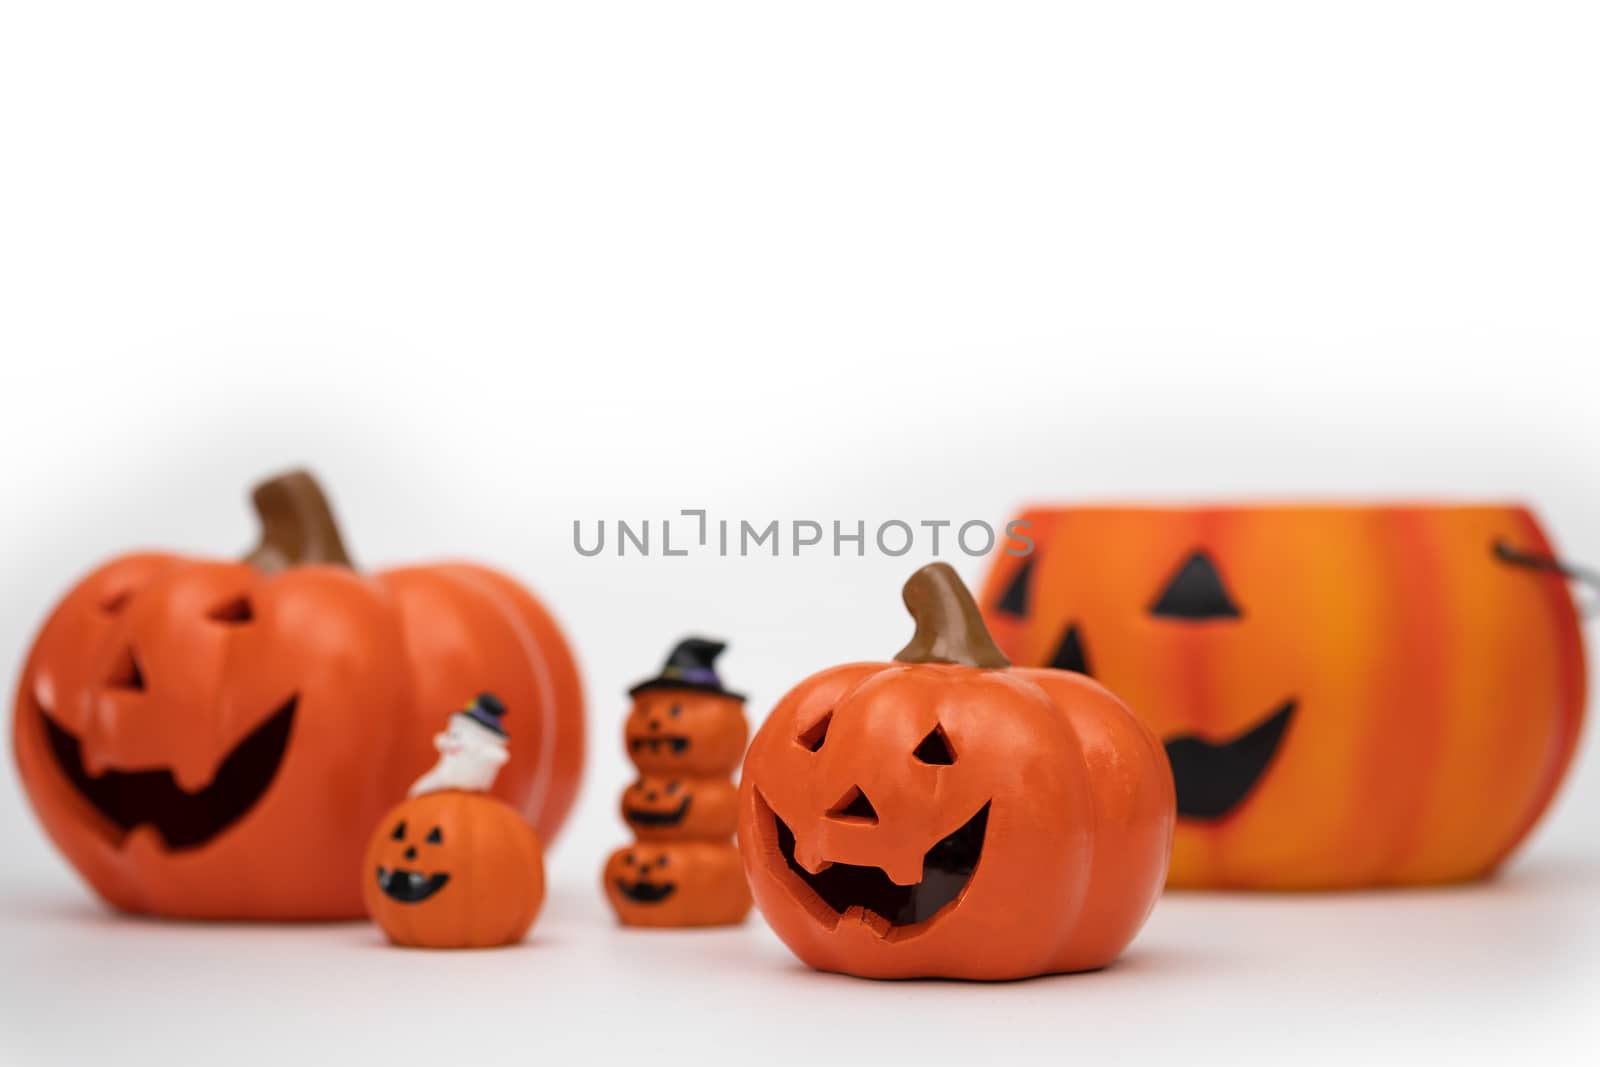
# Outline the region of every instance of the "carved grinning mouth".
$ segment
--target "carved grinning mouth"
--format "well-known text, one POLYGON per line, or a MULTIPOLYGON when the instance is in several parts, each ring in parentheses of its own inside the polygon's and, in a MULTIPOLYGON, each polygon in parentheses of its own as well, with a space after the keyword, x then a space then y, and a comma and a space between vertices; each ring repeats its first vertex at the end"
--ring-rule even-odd
POLYGON ((692 797, 686 796, 674 811, 660 812, 629 808, 626 812, 628 822, 645 827, 671 827, 681 823, 688 811, 692 797))
POLYGON ((971 819, 927 850, 923 860, 922 879, 913 885, 898 885, 879 867, 830 862, 814 875, 795 860, 796 839, 792 831, 757 792, 760 804, 772 818, 778 849, 788 867, 839 919, 856 914, 885 939, 899 930, 930 921, 960 897, 969 884, 982 854, 990 805, 987 801, 971 819))
POLYGON ((191 849, 204 845, 245 815, 261 799, 273 780, 286 750, 297 706, 297 696, 292 696, 224 758, 210 784, 195 793, 184 792, 168 770, 109 771, 94 777, 84 767, 79 738, 56 723, 42 705, 39 710, 51 752, 71 787, 113 826, 112 841, 119 846, 130 829, 145 823, 154 827, 169 850, 191 849))
POLYGON ((644 881, 628 882, 622 879, 615 879, 615 883, 620 893, 627 899, 635 903, 648 904, 659 903, 672 895, 677 888, 676 883, 659 883, 644 881))
POLYGON ((1174 777, 1178 815, 1197 820, 1218 820, 1238 807, 1250 793, 1266 771, 1277 751, 1298 703, 1292 698, 1282 704, 1257 726, 1225 742, 1212 743, 1191 734, 1167 740, 1164 744, 1174 777))
POLYGON ((648 749, 653 752, 658 751, 664 746, 668 747, 672 754, 680 754, 687 750, 690 744, 690 740, 687 736, 679 735, 657 735, 657 736, 633 738, 630 743, 631 750, 637 752, 648 749))
POLYGON ((398 868, 393 870, 379 865, 376 874, 377 882, 382 892, 391 899, 404 904, 419 903, 431 897, 445 886, 449 880, 448 873, 436 873, 428 877, 417 871, 410 871, 398 868))

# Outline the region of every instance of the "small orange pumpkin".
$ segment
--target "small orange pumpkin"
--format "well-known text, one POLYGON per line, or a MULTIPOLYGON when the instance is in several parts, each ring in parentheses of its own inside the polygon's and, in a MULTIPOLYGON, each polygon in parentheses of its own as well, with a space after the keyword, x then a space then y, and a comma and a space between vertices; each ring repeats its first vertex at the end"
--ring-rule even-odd
POLYGON ((1286 890, 1425 884, 1483 877, 1499 865, 1544 812, 1571 759, 1584 713, 1585 664, 1576 608, 1545 536, 1531 512, 1516 506, 1402 506, 1073 507, 1032 509, 1021 515, 1037 548, 1029 557, 996 556, 984 593, 985 614, 1000 646, 1018 662, 1090 673, 1122 695, 1167 745, 1177 784, 1179 819, 1170 879, 1174 886, 1286 890))
POLYGON ((623 820, 640 840, 681 840, 685 839, 728 840, 734 834, 737 816, 737 788, 732 782, 722 779, 679 776, 644 776, 624 791, 620 807, 623 820))
POLYGON ((429 753, 436 709, 488 688, 503 695, 532 726, 494 788, 549 840, 573 802, 583 762, 582 697, 574 661, 555 622, 532 595, 502 574, 462 562, 361 574, 349 562, 327 501, 310 475, 298 471, 258 486, 253 499, 263 525, 262 543, 241 562, 194 559, 163 553, 135 553, 103 565, 70 591, 47 619, 20 674, 13 721, 13 744, 24 789, 50 838, 97 893, 119 909, 181 917, 265 919, 329 919, 361 916, 362 896, 356 866, 372 826, 429 753))
POLYGON ((537 915, 546 893, 542 851, 536 834, 511 807, 487 794, 453 789, 416 796, 390 810, 381 821, 365 853, 363 891, 367 911, 394 944, 414 947, 445 948, 490 947, 520 942, 537 915))
POLYGON ((917 633, 892 663, 856 663, 825 670, 801 682, 782 699, 758 732, 743 767, 739 824, 740 848, 757 905, 778 936, 805 962, 816 968, 864 976, 1005 979, 1104 966, 1118 955, 1145 921, 1165 878, 1174 817, 1172 780, 1158 742, 1111 693, 1086 677, 1061 671, 1013 669, 991 642, 969 593, 949 565, 937 562, 915 573, 903 590, 917 633))
POLYGON ((732 844, 697 841, 669 842, 638 842, 613 851, 603 869, 603 890, 624 925, 641 927, 684 927, 733 925, 743 922, 752 904, 737 850, 732 844))

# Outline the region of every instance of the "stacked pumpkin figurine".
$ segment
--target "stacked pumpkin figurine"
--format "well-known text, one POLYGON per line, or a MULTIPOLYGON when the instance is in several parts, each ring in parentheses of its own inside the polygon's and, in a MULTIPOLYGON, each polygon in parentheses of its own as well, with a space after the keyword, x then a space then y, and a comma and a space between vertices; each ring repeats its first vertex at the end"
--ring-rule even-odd
POLYGON ((658 676, 637 684, 628 692, 633 702, 625 727, 625 745, 641 777, 623 793, 620 812, 637 839, 610 855, 603 872, 603 889, 622 923, 629 926, 678 927, 730 925, 742 922, 751 908, 751 898, 734 842, 738 792, 730 777, 741 761, 748 733, 743 696, 724 689, 713 665, 725 644, 693 636, 678 643, 658 676))

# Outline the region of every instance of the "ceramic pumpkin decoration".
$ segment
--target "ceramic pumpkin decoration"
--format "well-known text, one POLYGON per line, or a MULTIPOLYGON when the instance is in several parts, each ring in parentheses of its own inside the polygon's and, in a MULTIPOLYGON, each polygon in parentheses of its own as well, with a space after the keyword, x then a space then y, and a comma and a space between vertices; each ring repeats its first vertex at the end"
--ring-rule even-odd
POLYGON ((621 814, 637 841, 611 854, 602 870, 602 888, 623 925, 656 927, 724 925, 742 923, 752 905, 732 838, 737 815, 737 790, 728 777, 741 759, 747 732, 742 695, 725 689, 714 665, 726 644, 698 636, 678 641, 659 674, 630 688, 633 704, 625 723, 624 738, 628 756, 644 774, 622 794, 621 814))
POLYGON ((450 563, 363 573, 351 566, 324 495, 302 471, 265 482, 253 494, 264 532, 259 546, 238 562, 143 551, 112 560, 74 587, 45 622, 22 669, 14 707, 13 742, 23 786, 50 838, 97 893, 118 909, 182 917, 262 919, 356 918, 364 912, 356 866, 372 826, 427 757, 437 709, 489 688, 517 707, 528 727, 493 789, 549 840, 574 799, 582 764, 582 700, 574 661, 555 622, 533 596, 504 575, 473 564, 450 563))
POLYGON ((749 734, 741 695, 721 688, 713 663, 725 645, 705 638, 689 638, 677 644, 659 674, 636 685, 628 691, 633 703, 625 724, 625 743, 629 757, 642 772, 658 774, 725 775, 738 767, 749 734))
POLYGON ((741 852, 757 905, 776 933, 804 962, 816 968, 875 978, 939 977, 998 980, 1105 966, 1122 951, 1146 919, 1165 878, 1174 817, 1172 780, 1158 742, 1108 690, 1077 673, 1012 667, 990 640, 969 593, 949 565, 935 562, 911 576, 903 597, 917 625, 914 637, 892 662, 856 663, 827 669, 801 682, 782 699, 754 738, 742 773, 739 826, 741 852))
POLYGON ((545 891, 542 851, 537 835, 510 806, 484 792, 507 759, 507 736, 500 722, 507 709, 493 694, 485 693, 450 717, 449 728, 434 739, 441 756, 436 766, 411 786, 408 799, 382 817, 366 851, 363 895, 368 912, 393 943, 409 947, 470 948, 505 945, 521 941, 539 911, 545 891))
POLYGON ((623 925, 638 927, 695 927, 733 925, 743 922, 752 904, 737 850, 732 844, 699 841, 653 842, 640 841, 612 852, 603 869, 603 889, 623 925))
POLYGON ((1577 614, 1543 531, 1529 512, 1517 506, 1401 506, 1105 507, 1038 509, 1023 513, 1036 549, 1026 557, 996 556, 982 600, 1000 646, 1017 662, 1085 672, 1118 691, 1164 741, 1176 778, 1179 818, 1171 875, 1175 886, 1269 889, 1319 889, 1436 883, 1483 877, 1498 866, 1544 811, 1572 755, 1584 707, 1584 659, 1577 614))
POLYGON ((644 776, 624 791, 621 801, 621 817, 639 840, 709 839, 726 841, 734 835, 737 815, 737 787, 727 779, 674 776, 644 776))

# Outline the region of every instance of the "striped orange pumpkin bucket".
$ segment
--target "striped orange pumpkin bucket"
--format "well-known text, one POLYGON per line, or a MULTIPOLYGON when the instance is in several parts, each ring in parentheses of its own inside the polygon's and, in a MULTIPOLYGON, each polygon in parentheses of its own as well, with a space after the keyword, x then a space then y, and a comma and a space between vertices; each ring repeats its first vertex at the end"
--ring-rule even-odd
POLYGON ((1584 710, 1585 672, 1579 614, 1566 580, 1592 576, 1560 564, 1534 516, 1522 506, 1399 505, 1097 506, 1029 509, 1018 517, 1034 549, 1026 555, 995 554, 980 600, 993 635, 1014 663, 1080 670, 1111 688, 1162 737, 1174 770, 1180 816, 1169 880, 1171 886, 1287 890, 1441 883, 1480 878, 1496 869, 1545 811, 1572 757, 1584 710))

